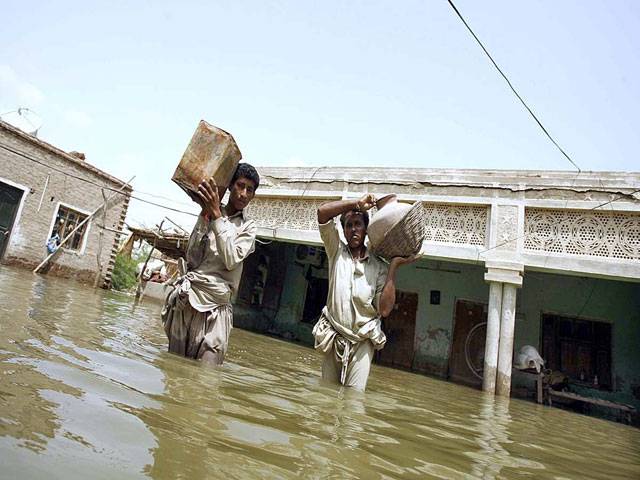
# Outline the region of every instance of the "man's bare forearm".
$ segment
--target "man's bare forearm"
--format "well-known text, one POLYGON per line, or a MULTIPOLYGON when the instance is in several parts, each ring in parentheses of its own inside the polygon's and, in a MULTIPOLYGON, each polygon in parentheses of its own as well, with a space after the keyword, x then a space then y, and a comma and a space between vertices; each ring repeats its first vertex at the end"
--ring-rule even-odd
POLYGON ((383 288, 379 302, 379 312, 382 317, 387 317, 391 312, 396 301, 396 288, 395 284, 397 271, 400 266, 412 263, 416 261, 418 257, 418 254, 407 257, 394 257, 390 263, 385 284, 383 288))
POLYGON ((358 199, 350 199, 348 200, 339 200, 330 202, 323 204, 318 208, 317 213, 318 223, 323 224, 341 214, 358 208, 358 199))
POLYGON ((323 224, 335 217, 351 210, 366 211, 373 207, 376 203, 376 199, 374 195, 370 194, 364 194, 361 198, 357 199, 339 200, 325 203, 318 208, 317 214, 319 223, 323 224))
POLYGON ((386 280, 379 301, 379 312, 382 317, 385 318, 391 313, 396 300, 396 291, 395 284, 396 272, 399 264, 395 262, 392 262, 389 267, 386 280))

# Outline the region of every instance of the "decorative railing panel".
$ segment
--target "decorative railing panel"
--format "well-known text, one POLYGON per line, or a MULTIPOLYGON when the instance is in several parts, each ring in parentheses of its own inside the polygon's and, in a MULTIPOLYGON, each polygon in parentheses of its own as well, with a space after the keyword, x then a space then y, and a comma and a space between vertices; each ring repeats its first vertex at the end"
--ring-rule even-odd
MULTIPOLYGON (((424 206, 427 214, 427 229, 426 241, 441 243, 485 246, 489 207, 482 206, 437 204, 425 202, 424 206)), ((247 213, 250 218, 254 219, 259 227, 309 231, 317 231, 317 208, 327 199, 311 199, 263 197, 254 199, 247 209, 247 213)), ((375 209, 370 213, 375 217, 375 209)))
POLYGON ((486 245, 487 224, 489 207, 469 205, 453 205, 429 203, 425 203, 424 207, 427 214, 427 231, 426 240, 439 243, 449 243, 482 246, 486 245))
POLYGON ((278 228, 295 230, 318 231, 317 216, 317 210, 319 206, 327 201, 323 199, 301 199, 293 197, 291 198, 256 198, 251 202, 247 208, 247 215, 256 222, 259 227, 276 229, 274 228, 278 228))
POLYGON ((583 211, 528 208, 525 212, 525 232, 524 247, 525 251, 557 253, 572 255, 631 260, 640 260, 640 214, 636 213, 596 211, 591 210, 583 211))

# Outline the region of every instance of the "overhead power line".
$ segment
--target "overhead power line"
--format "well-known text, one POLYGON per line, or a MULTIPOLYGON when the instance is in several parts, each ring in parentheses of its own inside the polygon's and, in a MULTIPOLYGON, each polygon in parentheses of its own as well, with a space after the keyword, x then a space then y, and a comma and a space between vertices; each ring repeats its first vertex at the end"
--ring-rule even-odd
POLYGON ((449 4, 470 33, 479 45, 506 82, 511 90, 533 118, 548 138, 558 149, 567 160, 580 172, 581 168, 572 159, 556 141, 550 134, 532 110, 523 99, 513 86, 511 82, 498 65, 480 40, 468 24, 454 4, 452 0, 447 0, 449 4))

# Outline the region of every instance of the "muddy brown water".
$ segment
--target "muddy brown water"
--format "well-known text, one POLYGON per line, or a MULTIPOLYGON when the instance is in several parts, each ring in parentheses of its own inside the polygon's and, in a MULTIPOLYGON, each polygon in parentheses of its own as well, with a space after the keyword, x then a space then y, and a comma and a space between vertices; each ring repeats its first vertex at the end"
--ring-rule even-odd
POLYGON ((319 382, 320 358, 312 349, 239 330, 233 330, 228 360, 222 368, 212 369, 167 353, 157 304, 133 305, 131 296, 91 289, 69 281, 0 266, 0 478, 9 478, 325 478, 556 478, 640 478, 640 429, 521 401, 495 399, 478 391, 428 377, 374 366, 366 394, 359 394, 323 385, 319 382))

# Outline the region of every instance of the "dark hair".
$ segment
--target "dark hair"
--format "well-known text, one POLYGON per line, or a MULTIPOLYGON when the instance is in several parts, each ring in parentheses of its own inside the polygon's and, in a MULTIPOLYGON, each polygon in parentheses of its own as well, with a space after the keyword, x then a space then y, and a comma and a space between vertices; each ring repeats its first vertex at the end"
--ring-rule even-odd
POLYGON ((368 228, 369 220, 369 215, 367 211, 351 210, 344 213, 340 216, 340 222, 343 228, 345 227, 346 220, 346 216, 349 214, 354 213, 362 216, 363 217, 363 221, 365 225, 365 229, 368 228))
POLYGON ((247 163, 240 163, 237 168, 234 174, 230 183, 230 186, 234 184, 239 178, 243 177, 248 179, 254 182, 255 186, 255 191, 259 187, 260 179, 259 175, 256 170, 253 166, 247 163))

